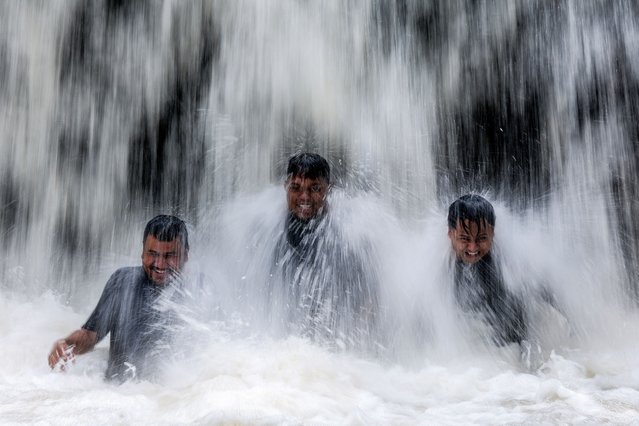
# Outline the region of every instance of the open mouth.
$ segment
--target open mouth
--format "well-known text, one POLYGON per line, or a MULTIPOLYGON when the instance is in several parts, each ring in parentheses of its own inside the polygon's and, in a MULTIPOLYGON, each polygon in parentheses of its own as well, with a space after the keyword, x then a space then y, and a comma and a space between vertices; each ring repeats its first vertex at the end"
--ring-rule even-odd
POLYGON ((479 251, 475 251, 471 252, 468 251, 464 252, 465 260, 466 258, 467 262, 471 262, 473 263, 481 258, 480 252, 479 251))
POLYGON ((310 204, 298 204, 297 208, 299 212, 304 214, 308 214, 312 212, 312 205, 310 204))

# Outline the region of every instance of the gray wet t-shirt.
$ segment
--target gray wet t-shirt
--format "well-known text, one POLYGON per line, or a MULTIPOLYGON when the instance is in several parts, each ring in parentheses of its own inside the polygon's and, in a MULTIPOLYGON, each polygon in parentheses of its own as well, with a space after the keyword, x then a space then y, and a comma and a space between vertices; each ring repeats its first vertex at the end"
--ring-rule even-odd
POLYGON ((119 269, 110 277, 96 307, 82 328, 97 333, 98 342, 110 333, 110 345, 108 365, 105 376, 109 380, 121 381, 135 377, 144 377, 152 367, 149 355, 166 339, 166 330, 163 324, 170 320, 167 315, 153 308, 163 289, 151 281, 141 267, 127 267, 119 269))

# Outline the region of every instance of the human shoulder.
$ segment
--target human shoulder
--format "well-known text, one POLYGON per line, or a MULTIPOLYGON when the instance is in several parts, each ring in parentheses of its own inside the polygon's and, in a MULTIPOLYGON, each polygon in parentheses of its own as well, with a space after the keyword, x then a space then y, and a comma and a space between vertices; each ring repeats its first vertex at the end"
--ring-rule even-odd
POLYGON ((116 287, 130 286, 142 281, 146 278, 145 272, 141 266, 134 267, 122 267, 118 269, 112 274, 107 282, 105 289, 116 287))
POLYGON ((216 280, 210 276, 199 270, 195 270, 191 269, 184 272, 180 277, 180 278, 172 283, 172 287, 174 287, 186 294, 199 295, 209 292, 216 287, 216 280))

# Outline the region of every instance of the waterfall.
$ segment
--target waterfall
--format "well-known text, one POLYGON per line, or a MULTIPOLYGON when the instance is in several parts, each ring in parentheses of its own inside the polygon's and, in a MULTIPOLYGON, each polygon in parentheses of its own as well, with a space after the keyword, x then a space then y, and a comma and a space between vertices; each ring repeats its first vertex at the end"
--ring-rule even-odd
MULTIPOLYGON (((139 264, 143 225, 157 213, 175 214, 185 219, 192 235, 192 262, 219 282, 226 309, 248 317, 250 335, 261 321, 262 287, 268 278, 271 256, 285 212, 283 178, 289 156, 301 151, 318 152, 330 162, 335 188, 330 198, 341 233, 357 247, 372 248, 381 288, 385 322, 378 341, 390 361, 444 360, 474 347, 456 326, 447 286, 446 207, 459 196, 470 191, 485 194, 497 211, 496 239, 506 278, 514 289, 547 287, 555 294, 571 324, 573 344, 597 347, 627 341, 639 299, 638 153, 639 127, 639 3, 631 1, 431 1, 169 0, 163 1, 65 0, 13 2, 0 0, 0 299, 30 301, 46 296, 84 316, 94 306, 108 276, 119 266, 139 264)), ((553 350, 561 339, 547 323, 540 332, 553 350)))

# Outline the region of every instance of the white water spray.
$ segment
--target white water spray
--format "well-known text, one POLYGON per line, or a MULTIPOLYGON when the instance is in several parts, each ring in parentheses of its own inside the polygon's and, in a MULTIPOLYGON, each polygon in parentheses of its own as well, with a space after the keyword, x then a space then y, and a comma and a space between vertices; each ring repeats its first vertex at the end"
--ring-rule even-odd
POLYGON ((140 3, 117 2, 0 2, 0 341, 5 352, 0 373, 0 422, 8 424, 77 422, 159 424, 303 424, 632 423, 638 412, 636 273, 639 256, 636 224, 636 99, 639 78, 637 10, 633 2, 513 2, 314 2, 286 1, 223 1, 140 3), (296 336, 275 336, 260 322, 261 296, 285 210, 282 177, 287 157, 300 150, 318 151, 331 162, 337 187, 329 200, 347 241, 365 241, 375 254, 380 286, 380 327, 375 350, 363 353, 342 351, 296 336), (180 214, 189 222, 192 239, 190 267, 209 276, 216 286, 210 300, 223 314, 205 312, 201 303, 182 313, 191 321, 180 357, 168 357, 158 382, 131 382, 118 387, 102 382, 107 355, 106 342, 61 374, 51 373, 44 359, 53 341, 82 325, 111 273, 119 266, 139 264, 143 223, 159 212, 180 214), (487 191, 497 210, 496 243, 508 285, 526 295, 543 286, 554 292, 564 316, 532 306, 541 353, 532 371, 506 348, 494 348, 460 320, 450 296, 445 210, 450 201, 467 191, 487 191))

